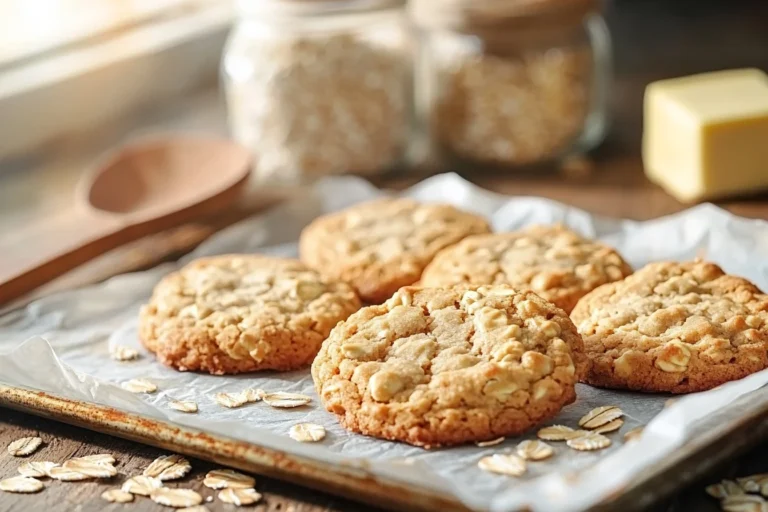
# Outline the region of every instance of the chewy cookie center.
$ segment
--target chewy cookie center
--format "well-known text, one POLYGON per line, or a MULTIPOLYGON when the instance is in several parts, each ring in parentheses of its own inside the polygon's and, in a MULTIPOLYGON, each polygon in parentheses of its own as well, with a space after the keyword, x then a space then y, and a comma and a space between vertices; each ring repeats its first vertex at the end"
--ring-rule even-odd
POLYGON ((440 394, 441 388, 459 385, 466 390, 465 402, 490 401, 500 404, 523 404, 530 400, 555 399, 562 393, 562 386, 572 386, 575 380, 575 370, 570 345, 560 337, 563 329, 559 321, 569 324, 567 318, 556 318, 542 300, 532 294, 522 295, 507 287, 483 288, 459 291, 439 289, 424 291, 414 288, 402 288, 385 305, 377 307, 376 314, 342 339, 331 339, 329 350, 336 352, 339 359, 339 378, 354 383, 357 393, 378 402, 406 402, 423 398, 437 401, 446 400, 440 394))

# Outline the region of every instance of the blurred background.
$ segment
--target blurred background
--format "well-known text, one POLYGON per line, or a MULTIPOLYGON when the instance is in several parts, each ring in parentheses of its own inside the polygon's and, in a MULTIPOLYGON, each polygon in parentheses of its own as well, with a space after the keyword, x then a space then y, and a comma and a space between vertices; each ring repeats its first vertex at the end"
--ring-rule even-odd
MULTIPOLYGON (((122 264, 109 263, 110 270, 139 267, 189 248, 214 231, 328 174, 360 174, 382 187, 400 189, 437 172, 455 171, 484 187, 507 193, 545 196, 602 214, 644 219, 677 211, 687 206, 647 181, 641 158, 644 89, 655 80, 715 70, 750 67, 768 70, 768 2, 743 0, 484 0, 347 1, 273 0, 0 0, 0 252, 9 261, 46 248, 47 236, 75 214, 78 184, 104 155, 149 136, 169 139, 182 132, 233 139, 253 157, 253 170, 244 198, 212 216, 192 220, 125 250, 122 264)), ((720 203, 739 214, 765 217, 765 206, 759 196, 743 199, 726 198, 720 203)))

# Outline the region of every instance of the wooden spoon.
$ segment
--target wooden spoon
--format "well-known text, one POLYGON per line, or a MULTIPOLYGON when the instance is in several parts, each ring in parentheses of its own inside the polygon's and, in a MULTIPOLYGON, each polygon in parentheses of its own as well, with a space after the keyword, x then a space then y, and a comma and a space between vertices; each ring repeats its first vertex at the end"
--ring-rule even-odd
POLYGON ((248 151, 235 143, 220 139, 194 136, 175 136, 170 138, 148 140, 127 146, 108 157, 78 184, 76 199, 76 211, 67 217, 51 219, 47 227, 34 235, 39 244, 13 247, 0 256, 0 304, 9 301, 109 250, 131 241, 166 229, 225 207, 236 199, 251 170, 251 159, 248 151))

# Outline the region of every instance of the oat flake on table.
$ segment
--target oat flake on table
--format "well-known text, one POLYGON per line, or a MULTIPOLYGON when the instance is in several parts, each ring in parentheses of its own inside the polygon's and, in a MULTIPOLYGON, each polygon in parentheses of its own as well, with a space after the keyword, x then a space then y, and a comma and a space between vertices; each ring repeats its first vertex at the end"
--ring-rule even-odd
POLYGON ((36 451, 42 444, 42 439, 39 437, 24 437, 10 443, 7 448, 7 452, 14 457, 21 457, 30 455, 36 451))
POLYGON ((203 484, 212 489, 237 488, 245 489, 254 487, 255 483, 255 479, 248 475, 229 469, 218 469, 207 472, 203 484))
POLYGON ((0 491, 3 491, 13 493, 34 493, 44 489, 44 484, 38 480, 29 477, 21 476, 16 476, 0 481, 0 491))
POLYGON ((156 477, 160 480, 178 478, 184 475, 191 470, 191 466, 188 460, 180 455, 176 454, 171 454, 156 458, 142 473, 145 476, 156 477), (183 471, 183 475, 176 477, 171 476, 183 471), (168 472, 164 479, 162 476, 167 470, 168 472))
POLYGON ((101 454, 96 454, 79 457, 73 458, 69 460, 82 460, 94 462, 99 463, 109 464, 113 464, 117 461, 112 454, 105 453, 101 454))
POLYGON ((150 498, 155 502, 162 505, 178 508, 195 506, 202 503, 202 496, 194 490, 188 489, 168 488, 163 487, 153 490, 150 494, 150 498))
POLYGON ((218 493, 218 497, 222 502, 232 504, 238 506, 246 506, 258 502, 262 497, 262 495, 252 488, 241 489, 239 488, 225 488, 218 493))
POLYGON ((111 478, 117 474, 116 468, 110 464, 90 461, 82 459, 72 459, 65 461, 62 465, 63 469, 95 478, 111 478))
POLYGON ((57 463, 46 461, 30 461, 32 462, 27 462, 18 467, 18 472, 23 476, 34 478, 40 478, 49 477, 51 469, 58 466, 57 463))
POLYGON ((137 475, 130 478, 124 482, 121 488, 123 491, 142 496, 149 496, 153 490, 160 488, 163 486, 162 482, 156 478, 144 475, 137 475))
POLYGON ((52 467, 49 472, 49 476, 54 479, 61 481, 71 482, 75 481, 79 481, 91 479, 93 477, 60 466, 52 467))

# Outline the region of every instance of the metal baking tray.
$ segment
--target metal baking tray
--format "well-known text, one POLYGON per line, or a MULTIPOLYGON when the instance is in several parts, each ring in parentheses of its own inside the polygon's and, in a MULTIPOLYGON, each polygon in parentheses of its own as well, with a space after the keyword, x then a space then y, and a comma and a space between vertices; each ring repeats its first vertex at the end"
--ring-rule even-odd
MULTIPOLYGON (((278 451, 253 443, 244 442, 133 414, 129 414, 110 407, 79 401, 70 400, 39 391, 0 385, 0 405, 74 425, 247 471, 283 480, 393 510, 436 511, 468 511, 462 503, 419 487, 376 477, 360 468, 322 462, 278 451)), ((759 442, 768 436, 768 392, 763 388, 745 396, 728 407, 734 414, 728 414, 729 421, 719 421, 705 429, 705 434, 686 444, 660 464, 640 475, 631 486, 595 506, 592 510, 642 510, 668 495, 681 486, 700 477, 720 462, 759 442)))

